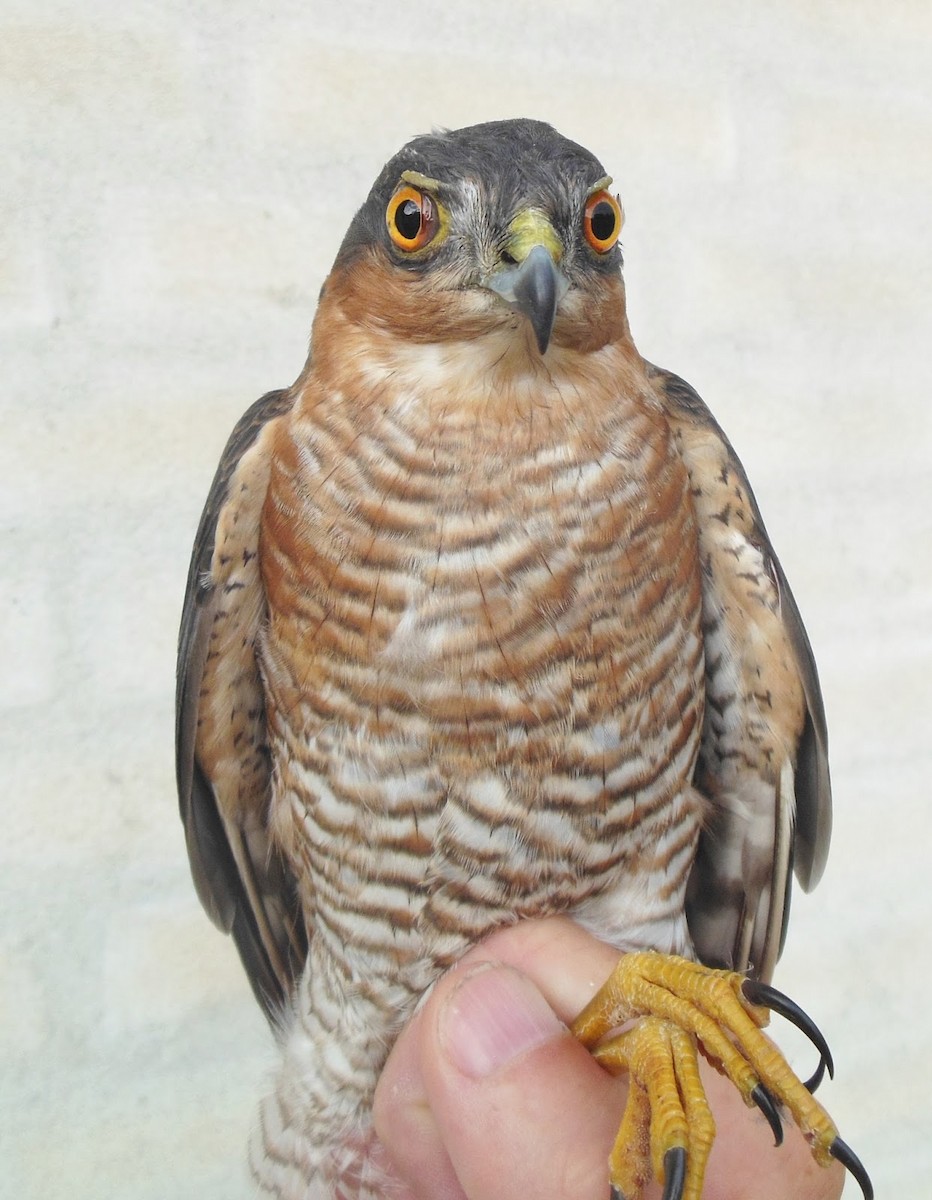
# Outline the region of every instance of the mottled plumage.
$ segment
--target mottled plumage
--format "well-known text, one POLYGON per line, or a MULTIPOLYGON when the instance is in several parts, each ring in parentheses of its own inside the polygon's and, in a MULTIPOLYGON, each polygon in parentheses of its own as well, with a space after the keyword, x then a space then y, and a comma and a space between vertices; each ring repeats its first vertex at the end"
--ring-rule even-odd
POLYGON ((253 1156, 256 1177, 268 1193, 289 1198, 379 1193, 367 1173, 368 1105, 390 1042, 432 980, 493 928, 521 917, 566 911, 618 949, 649 947, 770 975, 780 948, 793 863, 804 888, 817 882, 828 846, 831 808, 824 717, 809 644, 740 463, 707 409, 685 382, 641 360, 628 333, 619 249, 598 236, 611 224, 605 169, 586 151, 535 121, 496 123, 417 139, 387 164, 350 228, 319 302, 307 367, 290 390, 268 394, 243 417, 226 448, 197 536, 182 623, 178 693, 178 782, 195 884, 212 918, 233 933, 260 1001, 282 1031, 283 1063, 276 1093, 265 1102, 253 1156), (422 209, 398 209, 411 189, 422 209))

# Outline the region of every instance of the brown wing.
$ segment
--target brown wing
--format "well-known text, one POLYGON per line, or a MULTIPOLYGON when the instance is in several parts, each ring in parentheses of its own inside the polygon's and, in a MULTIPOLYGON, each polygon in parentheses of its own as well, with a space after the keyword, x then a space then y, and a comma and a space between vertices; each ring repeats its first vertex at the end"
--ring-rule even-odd
POLYGON ((306 954, 306 935, 292 879, 268 838, 267 819, 270 796, 270 771, 262 685, 255 654, 255 640, 265 616, 266 603, 259 570, 258 547, 261 510, 268 485, 271 438, 275 425, 294 403, 290 392, 279 391, 266 394, 250 408, 236 426, 223 453, 197 532, 189 571, 179 639, 176 700, 176 766, 180 806, 192 873, 201 902, 215 923, 234 938, 256 996, 272 1021, 283 1005, 306 954))
POLYGON ((703 626, 706 660, 706 713, 695 785, 711 801, 688 891, 687 915, 696 950, 704 961, 725 963, 769 980, 782 947, 788 914, 792 871, 806 892, 816 885, 823 871, 831 834, 831 795, 824 710, 811 648, 790 588, 771 545, 743 467, 721 429, 695 391, 675 375, 652 367, 651 373, 689 473, 698 524, 703 577, 703 626))

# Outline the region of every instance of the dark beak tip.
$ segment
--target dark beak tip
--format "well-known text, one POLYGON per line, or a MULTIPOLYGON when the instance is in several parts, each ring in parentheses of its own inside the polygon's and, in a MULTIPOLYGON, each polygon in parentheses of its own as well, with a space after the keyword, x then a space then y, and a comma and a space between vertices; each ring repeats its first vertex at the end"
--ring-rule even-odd
POLYGON ((546 329, 533 327, 534 334, 536 343, 541 356, 545 354, 550 343, 551 329, 546 329))
POLYGON ((552 257, 543 247, 535 248, 519 268, 514 285, 515 306, 530 321, 541 356, 545 353, 550 343, 558 301, 558 289, 560 278, 552 257))

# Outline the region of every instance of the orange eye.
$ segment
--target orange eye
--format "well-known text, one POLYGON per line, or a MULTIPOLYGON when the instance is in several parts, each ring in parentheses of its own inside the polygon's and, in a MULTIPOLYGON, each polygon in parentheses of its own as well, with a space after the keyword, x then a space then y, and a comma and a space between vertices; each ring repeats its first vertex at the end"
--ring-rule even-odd
POLYGON ((598 254, 605 254, 614 247, 619 237, 623 222, 622 210, 617 200, 607 190, 601 190, 592 195, 587 202, 584 215, 584 231, 587 242, 598 254))
POLYGON ((440 228, 438 206, 431 196, 410 185, 405 185, 398 189, 391 198, 386 213, 386 222, 391 239, 395 246, 407 252, 417 251, 428 245, 436 236, 440 228))

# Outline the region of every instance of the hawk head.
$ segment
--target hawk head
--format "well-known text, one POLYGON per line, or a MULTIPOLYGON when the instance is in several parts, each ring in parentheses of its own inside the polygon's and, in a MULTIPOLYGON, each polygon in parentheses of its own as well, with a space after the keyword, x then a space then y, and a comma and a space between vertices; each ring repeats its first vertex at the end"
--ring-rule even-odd
POLYGON ((530 356, 543 356, 551 346, 589 352, 627 336, 619 238, 624 215, 604 168, 592 154, 540 121, 508 119, 415 138, 387 163, 347 231, 324 295, 338 288, 342 307, 357 322, 418 342, 473 341, 489 334, 517 340, 530 356))

